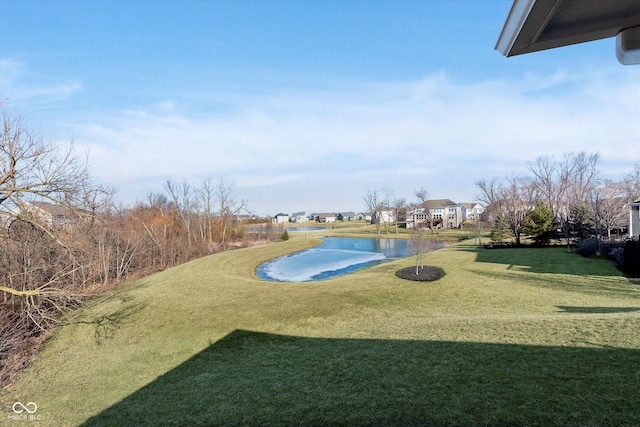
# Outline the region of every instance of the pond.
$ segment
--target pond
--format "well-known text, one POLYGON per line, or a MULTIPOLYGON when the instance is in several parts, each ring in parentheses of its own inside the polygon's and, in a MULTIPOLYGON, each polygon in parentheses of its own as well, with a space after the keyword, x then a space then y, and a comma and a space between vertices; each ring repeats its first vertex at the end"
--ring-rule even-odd
POLYGON ((288 232, 300 232, 315 231, 324 230, 327 228, 321 227, 308 226, 304 227, 282 227, 275 225, 270 228, 264 227, 248 227, 246 230, 250 232, 261 232, 259 231, 265 232, 269 230, 273 232, 278 232, 280 233, 286 230, 288 232))
POLYGON ((268 261, 257 267, 256 273, 261 279, 269 281, 292 281, 299 282, 323 280, 341 275, 379 263, 409 256, 408 240, 365 238, 323 238, 324 243, 322 245, 268 261))

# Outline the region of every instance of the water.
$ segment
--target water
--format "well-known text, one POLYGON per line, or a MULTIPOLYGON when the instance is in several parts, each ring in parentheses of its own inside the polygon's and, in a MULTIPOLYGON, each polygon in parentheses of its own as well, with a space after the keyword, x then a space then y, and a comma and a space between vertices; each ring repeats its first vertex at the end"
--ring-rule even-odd
MULTIPOLYGON (((278 232, 280 233, 286 230, 288 232, 293 232, 314 231, 324 230, 327 228, 321 227, 315 227, 311 226, 305 227, 280 227, 277 225, 270 227, 270 231, 274 232, 278 232)), ((250 232, 260 232, 258 231, 266 232, 268 229, 265 227, 248 227, 246 230, 250 232)))
POLYGON ((361 238, 324 238, 322 245, 268 261, 257 267, 256 272, 261 279, 271 281, 293 281, 298 282, 323 280, 338 276, 382 262, 394 259, 406 257, 410 255, 406 240, 361 238))

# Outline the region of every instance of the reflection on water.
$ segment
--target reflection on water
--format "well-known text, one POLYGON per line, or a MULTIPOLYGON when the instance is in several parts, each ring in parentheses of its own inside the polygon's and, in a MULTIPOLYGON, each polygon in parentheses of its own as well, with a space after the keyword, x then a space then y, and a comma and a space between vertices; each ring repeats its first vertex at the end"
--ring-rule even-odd
POLYGON ((410 255, 406 240, 361 238, 324 238, 321 246, 316 247, 275 259, 261 264, 256 270, 257 275, 264 280, 275 281, 310 281, 326 279, 345 274, 383 261, 405 257, 410 255))

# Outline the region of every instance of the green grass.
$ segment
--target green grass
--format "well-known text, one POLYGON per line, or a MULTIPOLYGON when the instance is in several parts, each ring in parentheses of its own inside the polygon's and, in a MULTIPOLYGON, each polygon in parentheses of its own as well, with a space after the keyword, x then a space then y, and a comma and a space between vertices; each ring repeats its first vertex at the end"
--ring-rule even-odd
POLYGON ((36 402, 41 425, 328 425, 640 425, 640 292, 606 260, 582 258, 561 248, 480 250, 465 242, 428 254, 427 263, 443 268, 447 276, 433 283, 408 282, 394 276, 398 269, 411 265, 411 259, 387 263, 327 281, 311 283, 271 283, 259 281, 252 270, 262 261, 315 244, 312 234, 292 233, 290 241, 213 255, 125 285, 85 305, 59 327, 36 362, 16 384, 0 392, 0 425, 9 420, 13 402, 36 402))

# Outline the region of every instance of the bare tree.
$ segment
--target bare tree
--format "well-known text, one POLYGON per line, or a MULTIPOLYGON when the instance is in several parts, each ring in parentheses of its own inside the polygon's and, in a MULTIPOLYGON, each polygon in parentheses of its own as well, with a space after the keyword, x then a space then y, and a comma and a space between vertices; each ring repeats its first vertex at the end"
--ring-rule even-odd
POLYGON ((640 162, 634 165, 634 169, 630 172, 626 174, 622 182, 622 189, 627 200, 627 202, 632 202, 640 199, 640 162))
POLYGON ((149 193, 147 201, 148 205, 140 204, 134 209, 133 215, 137 217, 141 222, 144 229, 153 243, 152 247, 149 249, 150 261, 150 267, 152 271, 156 268, 163 269, 172 264, 172 259, 168 256, 169 246, 170 229, 173 222, 169 212, 170 208, 168 199, 163 194, 149 193))
MULTIPOLYGON (((91 228, 96 227, 95 216, 106 204, 111 192, 92 184, 85 161, 76 157, 72 143, 65 146, 38 137, 26 128, 21 117, 12 115, 1 104, 3 128, 0 145, 0 326, 0 360, 10 353, 29 354, 32 350, 26 343, 49 330, 66 307, 79 301, 89 292, 86 286, 101 279, 94 254, 91 228)), ((12 375, 6 364, 0 362, 0 384, 12 375)))
POLYGON ((385 230, 388 235, 390 232, 392 219, 392 206, 394 198, 394 194, 393 190, 389 188, 385 188, 383 191, 383 200, 379 210, 381 218, 381 220, 384 224, 385 230))
POLYGON ((571 170, 573 171, 570 181, 568 190, 569 194, 569 200, 574 204, 581 204, 588 200, 590 195, 600 182, 599 177, 598 164, 601 156, 597 153, 588 154, 584 152, 579 152, 581 153, 565 155, 572 164, 571 170))
POLYGON ((400 197, 393 200, 394 213, 395 223, 395 231, 397 236, 399 233, 399 225, 402 221, 406 223, 406 212, 407 204, 405 198, 400 197))
POLYGON ((485 232, 486 227, 485 226, 485 225, 480 219, 479 215, 475 215, 473 219, 473 222, 471 226, 471 230, 473 231, 474 235, 479 247, 483 246, 482 245, 482 236, 485 232))
MULTIPOLYGON (((429 197, 427 190, 423 186, 419 189, 414 189, 414 194, 418 201, 418 207, 422 209, 422 213, 426 216, 427 222, 428 220, 430 231, 431 229, 431 234, 434 234, 434 230, 433 217, 431 210, 427 204, 429 197)), ((414 226, 418 226, 415 223, 414 226)))
POLYGON ((424 255, 435 248, 434 242, 429 237, 424 227, 413 227, 410 231, 410 235, 409 248, 414 257, 416 264, 415 274, 418 275, 420 269, 424 267, 424 255))
POLYGON ((492 223, 496 220, 499 209, 500 194, 503 190, 498 178, 494 177, 489 181, 482 179, 476 182, 475 185, 482 191, 475 198, 485 205, 485 210, 488 221, 492 223))
POLYGON ((199 201, 198 205, 202 208, 201 233, 204 239, 211 243, 213 242, 213 221, 214 199, 214 185, 209 177, 202 180, 200 187, 195 190, 199 201))
POLYGON ((87 213, 79 209, 83 206, 84 196, 81 192, 89 180, 85 164, 73 156, 73 144, 69 145, 67 149, 62 149, 52 142, 46 142, 38 138, 25 128, 20 117, 12 117, 3 107, 3 133, 0 148, 0 214, 5 226, 16 218, 28 222, 53 238, 59 239, 51 229, 36 216, 25 214, 32 211, 29 202, 35 200, 42 200, 67 207, 78 215, 87 213))
MULTIPOLYGON (((54 224, 56 218, 49 217, 34 203, 43 202, 64 208, 69 221, 81 222, 82 218, 89 218, 95 209, 90 203, 96 204, 100 199, 99 194, 107 194, 107 192, 92 184, 87 170, 86 163, 73 156, 73 145, 64 149, 52 142, 45 142, 26 129, 20 117, 13 117, 2 107, 3 131, 0 148, 0 230, 7 231, 16 220, 27 225, 18 228, 22 231, 32 227, 54 242, 72 258, 74 254, 72 242, 64 231, 56 228, 54 224)), ((24 297, 48 294, 57 288, 57 274, 45 283, 25 283, 22 289, 13 288, 10 274, 0 281, 0 290, 18 296, 24 297)))
POLYGON ((606 179, 603 185, 596 188, 592 193, 592 198, 591 202, 595 215, 596 231, 600 236, 600 228, 606 231, 607 240, 611 240, 611 230, 625 223, 628 214, 625 208, 626 200, 624 196, 624 189, 620 184, 606 179))
POLYGON ((182 219, 186 231, 188 246, 190 247, 192 243, 192 217, 194 206, 192 191, 190 184, 184 181, 181 185, 174 184, 171 180, 167 180, 165 184, 165 188, 170 198, 176 206, 181 219, 182 219))
MULTIPOLYGON (((537 191, 546 204, 553 212, 555 216, 561 215, 561 211, 566 208, 564 202, 566 192, 568 183, 569 170, 561 170, 561 165, 550 156, 539 156, 533 163, 529 165, 529 170, 534 174, 533 182, 537 189, 537 191)), ((564 165, 568 168, 569 164, 565 162, 564 165)))
POLYGON ((368 189, 366 196, 363 197, 363 199, 367 208, 371 213, 372 217, 372 221, 376 226, 376 230, 378 235, 382 234, 381 233, 380 216, 379 212, 380 206, 377 190, 372 191, 368 189))
POLYGON ((513 175, 504 179, 507 181, 504 185, 495 178, 490 181, 483 180, 476 182, 476 186, 482 191, 481 195, 477 196, 477 199, 486 204, 489 218, 491 222, 495 222, 499 218, 508 224, 513 236, 516 240, 516 244, 520 244, 525 220, 528 213, 535 204, 535 197, 536 191, 531 184, 531 181, 525 177, 513 175))
POLYGON ((535 175, 532 182, 538 194, 552 210, 555 218, 561 224, 565 237, 568 250, 570 250, 570 243, 571 235, 570 230, 571 212, 584 205, 588 199, 589 195, 598 184, 598 171, 597 166, 600 158, 598 153, 588 154, 582 152, 577 154, 571 153, 564 154, 561 160, 557 161, 552 157, 548 156, 538 157, 535 162, 529 165, 529 169, 535 175))
POLYGON ((238 201, 233 183, 222 178, 217 184, 215 196, 217 200, 218 212, 221 231, 220 243, 223 250, 225 249, 226 238, 229 225, 241 212, 249 212, 246 200, 242 200, 238 201))
POLYGON ((526 198, 525 181, 520 177, 516 176, 507 177, 507 184, 502 191, 501 204, 506 216, 507 221, 516 240, 517 245, 521 245, 521 238, 526 218, 528 213, 533 207, 527 203, 526 198))

